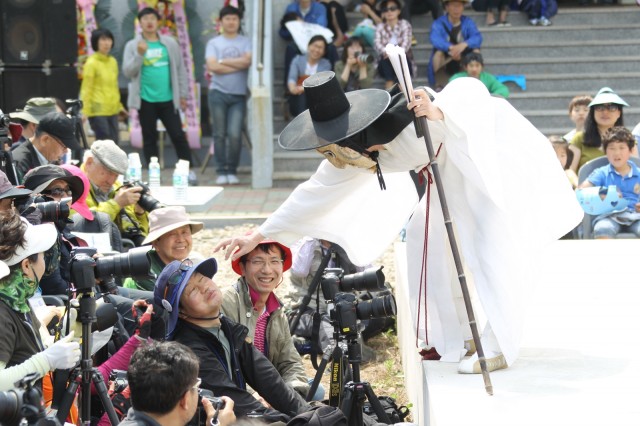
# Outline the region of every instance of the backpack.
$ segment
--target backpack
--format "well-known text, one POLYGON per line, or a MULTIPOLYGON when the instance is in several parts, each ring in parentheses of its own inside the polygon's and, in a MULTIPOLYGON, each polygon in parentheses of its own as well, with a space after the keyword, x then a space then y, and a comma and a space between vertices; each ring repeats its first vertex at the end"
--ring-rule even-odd
MULTIPOLYGON (((378 396, 379 401, 381 404, 386 414, 393 424, 403 422, 405 418, 409 415, 409 408, 403 405, 403 406, 398 407, 395 401, 395 399, 389 396, 378 396)), ((369 401, 366 401, 363 406, 363 412, 373 419, 379 421, 369 401)))
POLYGON ((308 411, 298 415, 292 419, 287 424, 287 426, 300 426, 304 425, 319 426, 347 426, 347 420, 343 413, 337 407, 327 406, 317 406, 308 411))

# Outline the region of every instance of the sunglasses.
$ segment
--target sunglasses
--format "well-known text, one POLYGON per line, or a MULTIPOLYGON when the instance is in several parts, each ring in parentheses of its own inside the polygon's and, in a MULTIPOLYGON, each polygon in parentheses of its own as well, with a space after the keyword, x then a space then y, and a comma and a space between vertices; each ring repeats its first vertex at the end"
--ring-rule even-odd
POLYGON ((607 110, 611 112, 618 111, 620 108, 620 106, 616 104, 610 103, 608 104, 603 104, 595 105, 594 107, 595 111, 597 111, 601 112, 607 110))
POLYGON ((391 11, 395 11, 399 10, 399 8, 395 6, 389 6, 391 7, 386 7, 381 9, 381 13, 385 13, 391 11))
POLYGON ((168 279, 165 288, 163 296, 162 305, 168 312, 172 312, 173 308, 173 304, 177 301, 175 299, 178 292, 173 290, 174 287, 178 287, 183 281, 187 271, 191 269, 194 263, 189 259, 183 260, 178 269, 171 274, 168 279), (170 301, 166 296, 171 296, 170 301))
POLYGON ((72 195, 72 190, 69 188, 54 188, 54 189, 42 191, 42 193, 46 195, 50 195, 56 197, 61 197, 65 195, 72 195))

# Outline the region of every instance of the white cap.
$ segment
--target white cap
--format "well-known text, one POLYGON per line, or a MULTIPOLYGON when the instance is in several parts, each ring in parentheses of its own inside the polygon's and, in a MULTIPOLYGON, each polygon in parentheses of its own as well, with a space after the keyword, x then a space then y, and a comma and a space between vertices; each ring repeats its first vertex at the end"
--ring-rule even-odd
POLYGON ((24 235, 25 243, 24 247, 22 246, 18 246, 14 255, 4 261, 9 267, 20 262, 28 256, 48 250, 56 241, 58 233, 54 225, 50 223, 38 225, 31 225, 26 219, 21 218, 27 228, 24 235))

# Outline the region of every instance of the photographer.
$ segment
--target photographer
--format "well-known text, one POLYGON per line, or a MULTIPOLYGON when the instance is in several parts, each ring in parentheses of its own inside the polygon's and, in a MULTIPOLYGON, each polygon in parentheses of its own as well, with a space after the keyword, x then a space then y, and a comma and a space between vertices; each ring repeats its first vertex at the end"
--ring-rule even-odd
POLYGON ((0 170, 0 211, 8 211, 13 209, 15 200, 28 198, 32 192, 31 190, 15 187, 11 183, 4 172, 0 170))
POLYGON ((40 121, 34 136, 33 141, 27 141, 14 150, 12 155, 14 160, 18 177, 18 182, 23 182, 24 177, 29 170, 39 166, 57 162, 67 151, 67 149, 80 150, 81 148, 75 136, 75 132, 72 120, 67 117, 62 113, 56 112, 46 114, 40 121))
POLYGON ((24 108, 9 114, 12 121, 17 121, 22 127, 22 134, 19 140, 14 141, 11 149, 15 149, 20 145, 28 140, 30 140, 36 135, 36 130, 41 119, 47 114, 51 112, 56 112, 56 105, 54 100, 50 98, 35 97, 28 100, 24 108))
POLYGON ((45 268, 43 252, 55 243, 57 236, 54 226, 49 224, 33 226, 13 211, 0 212, 0 258, 9 268, 8 275, 0 277, 0 321, 4 329, 0 333, 0 390, 10 390, 16 381, 31 373, 36 373, 41 377, 55 369, 65 369, 73 367, 80 358, 80 348, 77 342, 72 342, 73 333, 45 349, 45 345, 39 332, 41 324, 30 306, 30 299, 36 292, 45 268))
POLYGON ((187 214, 185 208, 181 206, 169 206, 149 212, 149 221, 150 225, 149 232, 142 245, 151 244, 153 248, 146 253, 150 263, 149 279, 128 278, 123 282, 123 287, 140 290, 153 291, 156 279, 167 264, 175 260, 181 261, 187 258, 194 258, 191 254, 192 246, 192 235, 202 230, 205 225, 201 222, 192 221, 187 214))
POLYGON ((139 186, 123 187, 122 183, 117 182, 118 175, 126 175, 128 164, 127 154, 111 140, 98 140, 92 143, 90 150, 85 152, 84 161, 82 168, 91 183, 91 190, 86 202, 90 208, 108 214, 113 222, 117 225, 122 237, 131 239, 137 246, 141 245, 142 241, 148 232, 149 224, 148 213, 138 204, 143 188, 139 186))
POLYGON ((365 47, 363 41, 357 37, 351 37, 345 42, 341 60, 336 62, 335 67, 335 72, 345 92, 368 88, 372 87, 374 74, 373 61, 373 57, 365 52, 365 47))
MULTIPOLYGON (((189 348, 175 342, 150 343, 138 349, 131 359, 127 374, 132 406, 121 426, 167 426, 186 425, 196 412, 199 400, 199 387, 202 379, 198 378, 199 368, 199 360, 189 348)), ((200 400, 207 414, 207 425, 227 426, 235 421, 233 400, 223 396, 224 406, 217 415, 211 401, 204 397, 200 400)))

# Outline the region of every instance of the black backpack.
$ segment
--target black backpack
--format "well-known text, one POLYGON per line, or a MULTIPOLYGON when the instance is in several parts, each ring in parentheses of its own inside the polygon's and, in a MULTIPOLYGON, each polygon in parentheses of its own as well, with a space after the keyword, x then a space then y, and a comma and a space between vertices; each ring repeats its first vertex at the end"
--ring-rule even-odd
POLYGON ((292 419, 287 424, 287 426, 300 426, 304 425, 319 426, 347 426, 347 420, 342 411, 335 407, 329 406, 317 406, 319 407, 314 407, 309 411, 298 415, 292 419))

